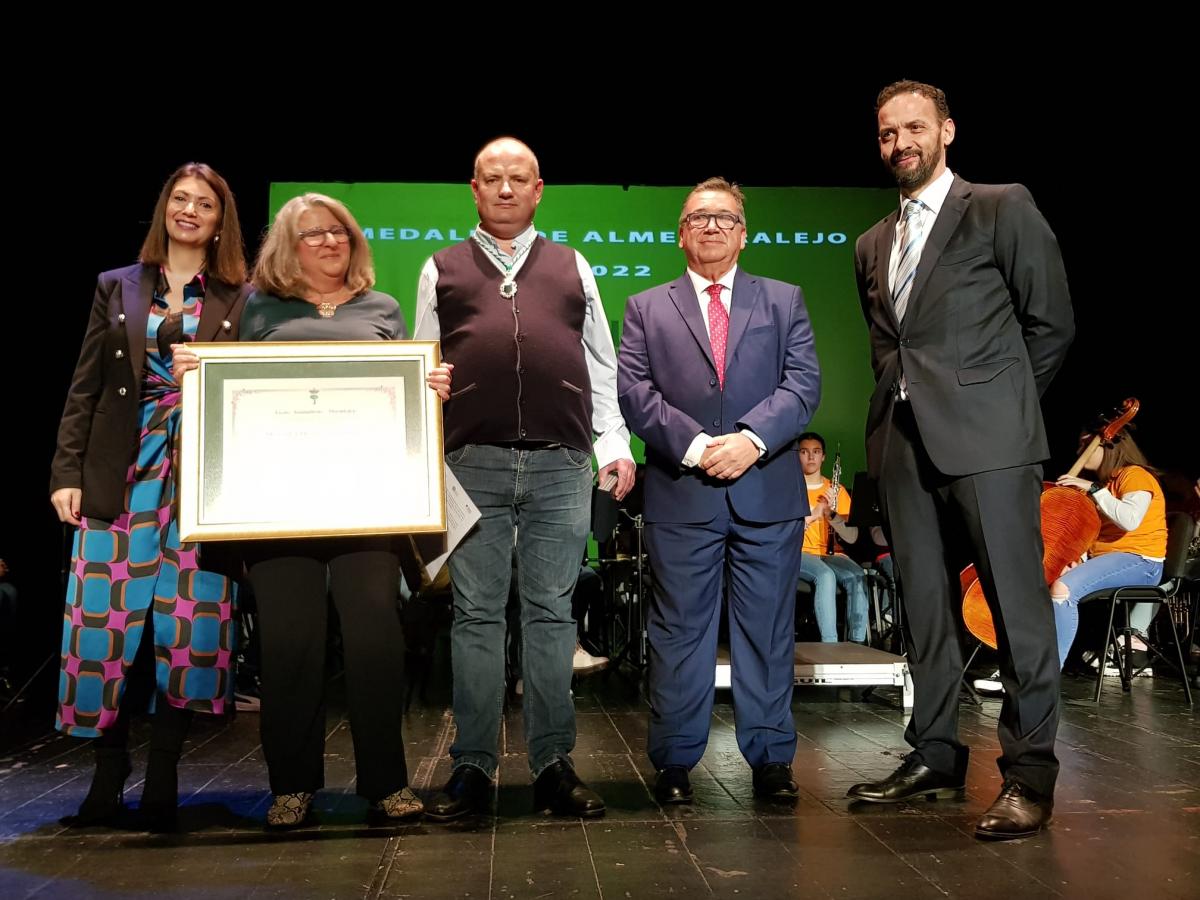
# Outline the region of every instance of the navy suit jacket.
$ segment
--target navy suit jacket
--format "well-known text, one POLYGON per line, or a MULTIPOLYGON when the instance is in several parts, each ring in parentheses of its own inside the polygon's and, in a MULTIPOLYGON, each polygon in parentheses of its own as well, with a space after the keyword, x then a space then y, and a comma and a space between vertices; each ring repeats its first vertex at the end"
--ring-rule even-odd
POLYGON ((819 373, 812 329, 799 287, 750 274, 739 267, 734 278, 727 344, 724 391, 719 386, 709 340, 693 284, 686 272, 678 279, 629 298, 618 358, 618 392, 621 411, 628 425, 646 443, 645 515, 648 522, 697 523, 712 521, 729 503, 740 518, 753 522, 778 522, 801 518, 810 512, 795 443, 813 416, 819 399, 819 373), (684 469, 680 464, 694 438, 703 431, 713 436, 749 428, 766 444, 767 452, 737 480, 721 481, 704 476, 699 468, 684 469))

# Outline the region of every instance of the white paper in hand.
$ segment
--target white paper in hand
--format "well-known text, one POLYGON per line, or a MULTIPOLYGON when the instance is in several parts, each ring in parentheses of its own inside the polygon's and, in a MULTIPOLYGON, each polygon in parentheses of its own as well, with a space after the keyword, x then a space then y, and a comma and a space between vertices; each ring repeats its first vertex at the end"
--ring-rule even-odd
POLYGON ((434 579, 456 547, 481 517, 480 512, 446 464, 444 471, 446 518, 447 523, 446 542, 446 551, 427 564, 425 570, 430 582, 434 579))

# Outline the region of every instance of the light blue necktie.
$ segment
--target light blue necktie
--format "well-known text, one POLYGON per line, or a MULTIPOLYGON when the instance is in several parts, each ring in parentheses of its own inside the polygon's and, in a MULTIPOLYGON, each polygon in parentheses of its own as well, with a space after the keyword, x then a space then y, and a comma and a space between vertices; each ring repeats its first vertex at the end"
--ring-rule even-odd
POLYGON ((925 207, 919 200, 907 200, 903 211, 904 221, 900 244, 901 249, 894 282, 893 299, 895 314, 898 321, 903 321, 925 237, 921 225, 920 214, 925 207))

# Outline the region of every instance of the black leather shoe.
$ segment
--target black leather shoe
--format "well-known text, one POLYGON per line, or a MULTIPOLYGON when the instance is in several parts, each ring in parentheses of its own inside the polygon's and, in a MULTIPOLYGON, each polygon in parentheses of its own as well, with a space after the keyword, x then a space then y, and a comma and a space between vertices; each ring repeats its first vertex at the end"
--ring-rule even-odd
POLYGON ((761 798, 777 800, 795 800, 798 795, 798 786, 792 776, 791 767, 784 763, 769 763, 755 768, 753 772, 753 785, 755 795, 761 798))
POLYGON ((605 804, 598 794, 586 786, 570 766, 563 759, 558 759, 540 773, 534 784, 534 812, 550 811, 559 815, 586 818, 602 817, 605 813, 605 804))
POLYGON ((454 769, 450 778, 443 789, 436 794, 425 810, 425 817, 435 821, 451 821, 470 814, 486 812, 491 788, 491 779, 480 769, 471 765, 463 765, 454 769))
POLYGON ((692 803, 693 798, 693 790, 691 786, 687 768, 682 766, 667 766, 658 773, 654 788, 654 796, 658 803, 663 805, 692 803))
POLYGON ((882 781, 856 784, 849 789, 846 795, 850 800, 877 803, 896 803, 923 797, 928 800, 941 799, 962 799, 965 788, 965 777, 961 775, 946 775, 934 771, 910 755, 891 775, 882 781))
POLYGON ((989 840, 1007 840, 1035 835, 1052 821, 1053 800, 1038 793, 1027 786, 1011 779, 1006 781, 997 799, 976 825, 976 837, 989 840))

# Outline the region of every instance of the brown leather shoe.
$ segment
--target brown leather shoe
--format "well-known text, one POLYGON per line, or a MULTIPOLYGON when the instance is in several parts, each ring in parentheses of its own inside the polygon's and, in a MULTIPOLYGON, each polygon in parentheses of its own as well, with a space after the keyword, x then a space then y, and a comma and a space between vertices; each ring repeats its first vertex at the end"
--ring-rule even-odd
POLYGON ((1053 801, 1051 797, 1045 797, 1019 782, 1011 779, 1006 781, 997 799, 977 823, 975 834, 977 838, 989 840, 1006 840, 1033 836, 1052 821, 1053 801))

